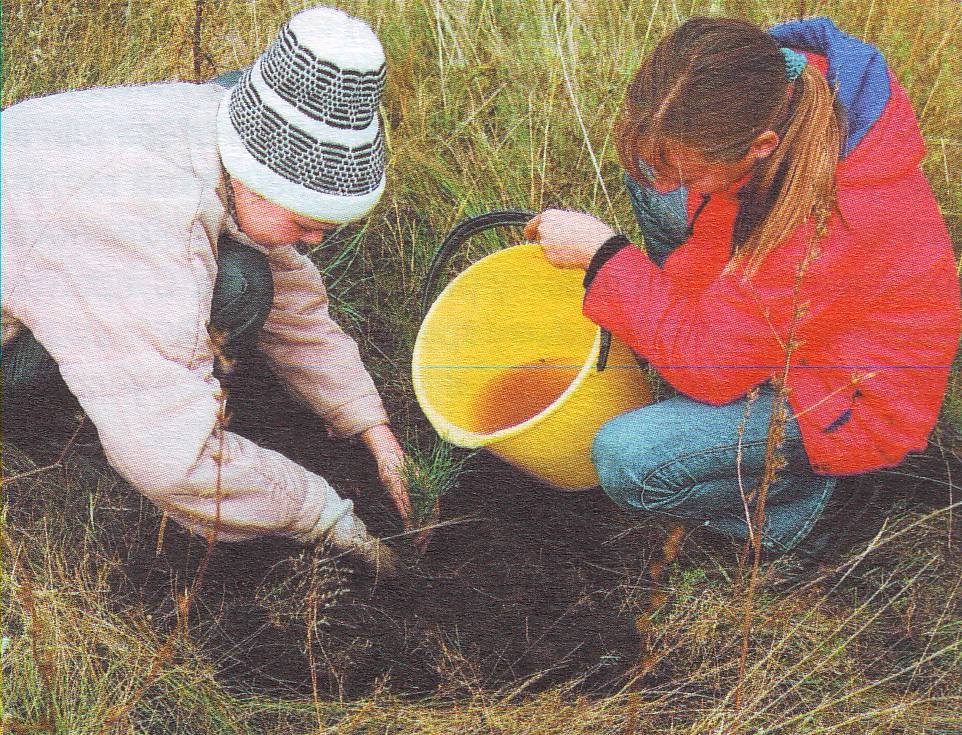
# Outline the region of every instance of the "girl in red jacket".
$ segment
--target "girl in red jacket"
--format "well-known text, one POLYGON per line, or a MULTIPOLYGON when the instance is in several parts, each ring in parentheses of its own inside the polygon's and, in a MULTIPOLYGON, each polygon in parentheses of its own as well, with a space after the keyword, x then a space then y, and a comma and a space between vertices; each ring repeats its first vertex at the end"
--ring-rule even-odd
MULTIPOLYGON (((584 313, 642 355, 682 395, 617 417, 600 429, 592 453, 604 490, 620 505, 667 514, 741 538, 748 534, 746 497, 757 488, 765 466, 766 439, 773 409, 788 410, 780 453, 785 462, 769 490, 762 546, 775 553, 792 549, 811 532, 841 477, 899 464, 907 452, 922 450, 935 423, 961 330, 959 282, 948 232, 919 165, 925 149, 911 105, 877 49, 842 33, 825 17, 781 24, 767 32, 737 20, 694 18, 661 41, 633 78, 616 131, 617 146, 645 243, 645 251, 588 214, 548 209, 530 222, 526 235, 540 242, 553 265, 586 269, 584 313), (784 374, 788 405, 781 404, 769 381, 784 374)), ((826 541, 813 536, 806 544, 815 549, 826 541)))

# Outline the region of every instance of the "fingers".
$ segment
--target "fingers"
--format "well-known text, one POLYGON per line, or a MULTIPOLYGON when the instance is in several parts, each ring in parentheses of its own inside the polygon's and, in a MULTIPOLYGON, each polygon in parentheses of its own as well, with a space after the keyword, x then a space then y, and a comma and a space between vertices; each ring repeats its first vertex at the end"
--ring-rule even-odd
POLYGON ((378 424, 368 429, 360 435, 377 463, 380 482, 390 496, 406 528, 410 528, 411 520, 413 513, 404 476, 405 456, 402 448, 387 424, 378 424))
POLYGON ((582 223, 582 218, 591 217, 581 212, 559 209, 546 209, 534 217, 525 227, 524 234, 529 241, 544 244, 558 242, 567 242, 571 231, 577 232, 582 223))
POLYGON ((413 509, 404 479, 398 468, 386 468, 380 475, 381 483, 387 491, 399 513, 406 529, 410 527, 413 514, 413 509))
POLYGON ((530 242, 540 242, 542 239, 542 234, 540 230, 543 225, 551 225, 557 220, 559 214, 564 214, 565 210, 551 209, 547 209, 534 216, 525 226, 524 231, 525 238, 530 242))
POLYGON ((542 214, 538 214, 527 223, 524 228, 524 238, 530 242, 537 242, 539 235, 538 229, 541 221, 542 214))
POLYGON ((413 511, 406 489, 397 487, 397 483, 389 481, 384 483, 393 503, 402 519, 405 528, 409 528, 413 511))
POLYGON ((401 518, 405 529, 409 529, 411 526, 413 510, 407 493, 392 493, 391 496, 401 518))
POLYGON ((417 534, 414 539, 413 544, 419 555, 423 556, 427 551, 433 530, 429 528, 417 534))

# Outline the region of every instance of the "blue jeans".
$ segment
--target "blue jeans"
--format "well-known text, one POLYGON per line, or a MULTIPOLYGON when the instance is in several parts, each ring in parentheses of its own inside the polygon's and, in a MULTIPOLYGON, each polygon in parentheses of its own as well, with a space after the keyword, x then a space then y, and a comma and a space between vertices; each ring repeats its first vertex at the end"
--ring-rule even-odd
MULTIPOLYGON (((764 472, 767 439, 774 390, 764 385, 754 401, 743 398, 719 407, 679 396, 620 415, 603 425, 594 441, 592 457, 604 490, 619 506, 653 512, 690 525, 702 525, 714 531, 740 539, 748 537, 744 496, 750 497, 757 489, 764 472)), ((762 542, 766 549, 776 552, 788 551, 803 539, 820 516, 837 483, 836 477, 816 475, 810 466, 796 420, 789 418, 780 452, 786 463, 768 490, 762 542)))
MULTIPOLYGON (((254 348, 272 306, 274 293, 272 276, 266 257, 260 252, 222 236, 218 244, 217 272, 212 299, 210 325, 225 333, 224 352, 230 357, 238 357, 254 348)), ((2 351, 3 400, 5 404, 34 397, 64 387, 55 361, 29 330, 24 328, 2 351)))
MULTIPOLYGON (((660 514, 690 525, 699 525, 742 540, 749 534, 742 492, 748 497, 757 489, 764 472, 768 427, 772 411, 773 389, 764 385, 752 403, 746 397, 722 406, 712 406, 681 395, 622 415, 604 424, 595 439, 592 457, 605 492, 619 505, 660 514)), ((780 452, 786 462, 768 491, 762 541, 764 548, 776 552, 788 551, 804 539, 822 513, 837 484, 837 477, 815 475, 804 448, 796 419, 788 419, 780 452)), ((626 175, 626 186, 651 259, 658 267, 688 236, 686 189, 663 193, 641 186, 626 175)))

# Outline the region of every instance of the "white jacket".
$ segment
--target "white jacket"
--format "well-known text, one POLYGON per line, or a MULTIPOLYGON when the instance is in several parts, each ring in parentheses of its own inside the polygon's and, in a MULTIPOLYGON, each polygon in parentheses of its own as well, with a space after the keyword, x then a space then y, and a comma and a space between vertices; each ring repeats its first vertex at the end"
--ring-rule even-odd
MULTIPOLYGON (((25 324, 58 363, 63 378, 97 428, 108 460, 119 473, 179 522, 198 533, 208 528, 215 514, 218 390, 206 328, 216 272, 216 242, 223 231, 255 248, 225 212, 222 171, 216 145, 215 118, 224 90, 213 85, 176 84, 82 90, 25 101, 2 112, 2 338, 5 345, 25 324)), ((331 320, 321 275, 307 258, 288 247, 268 251, 276 295, 260 344, 280 378, 342 437, 388 420, 376 389, 362 364, 356 344, 331 320)), ((278 454, 227 431, 221 468, 220 539, 237 540, 264 534, 315 536, 352 509, 323 479, 278 454)))

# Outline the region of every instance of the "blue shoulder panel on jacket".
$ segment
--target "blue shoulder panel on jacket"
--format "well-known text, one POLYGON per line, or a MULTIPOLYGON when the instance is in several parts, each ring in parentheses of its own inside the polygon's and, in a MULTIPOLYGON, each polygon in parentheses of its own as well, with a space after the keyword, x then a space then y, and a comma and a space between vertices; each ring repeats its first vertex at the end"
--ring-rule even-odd
POLYGON ((771 28, 768 32, 782 45, 823 55, 828 59, 828 80, 831 87, 837 89, 839 100, 846 109, 848 120, 848 136, 841 155, 846 155, 860 142, 871 126, 881 115, 890 97, 890 87, 887 65, 881 52, 876 48, 839 30, 829 18, 820 17, 782 23, 771 28))

